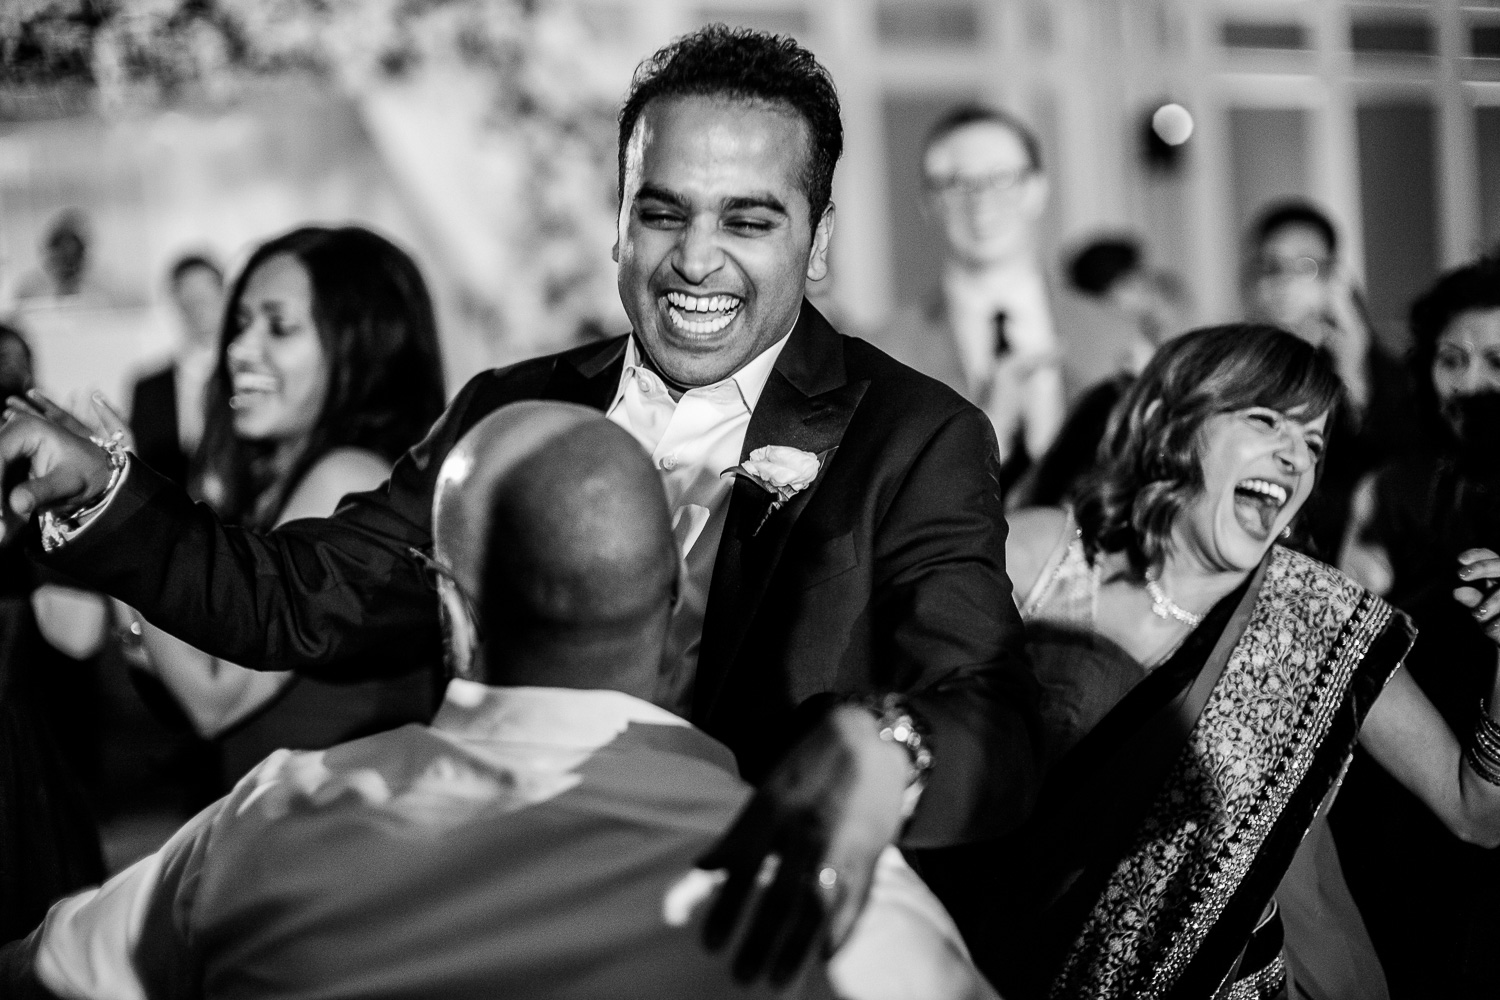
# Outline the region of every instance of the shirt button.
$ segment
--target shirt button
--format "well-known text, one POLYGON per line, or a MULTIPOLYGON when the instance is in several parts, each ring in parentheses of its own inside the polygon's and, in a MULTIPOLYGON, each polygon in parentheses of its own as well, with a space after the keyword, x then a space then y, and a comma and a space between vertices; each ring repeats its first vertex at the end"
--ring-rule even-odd
POLYGON ((670 471, 676 468, 678 461, 676 455, 669 454, 661 458, 658 463, 660 469, 666 471, 670 471))
POLYGON ((651 382, 643 375, 637 377, 637 384, 640 391, 647 394, 651 388, 651 382))

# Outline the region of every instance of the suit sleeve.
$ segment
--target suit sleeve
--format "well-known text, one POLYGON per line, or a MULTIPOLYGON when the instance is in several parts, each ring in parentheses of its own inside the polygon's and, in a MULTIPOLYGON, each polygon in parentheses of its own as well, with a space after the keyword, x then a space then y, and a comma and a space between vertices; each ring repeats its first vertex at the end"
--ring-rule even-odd
POLYGON ((332 518, 292 521, 266 534, 225 526, 206 505, 193 503, 183 491, 135 460, 106 510, 68 543, 41 560, 83 584, 125 601, 157 626, 212 655, 258 669, 289 669, 335 681, 404 673, 441 657, 436 599, 409 548, 431 545, 430 509, 436 473, 452 444, 478 419, 505 400, 495 398, 493 372, 471 380, 423 440, 396 463, 389 480, 378 489, 345 497, 332 518))
POLYGON ((997 451, 990 423, 979 410, 967 407, 945 422, 917 455, 876 532, 875 647, 891 658, 882 672, 929 728, 935 762, 921 800, 903 837, 903 847, 943 846, 999 835, 1023 821, 1034 797, 1037 725, 1037 688, 1025 662, 1023 628, 1004 566, 1006 527, 999 487, 997 451))

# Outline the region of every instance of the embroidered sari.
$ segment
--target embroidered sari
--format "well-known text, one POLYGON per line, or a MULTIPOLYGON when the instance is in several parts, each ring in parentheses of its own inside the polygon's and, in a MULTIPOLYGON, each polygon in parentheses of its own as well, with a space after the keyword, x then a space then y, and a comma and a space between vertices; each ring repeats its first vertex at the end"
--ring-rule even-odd
POLYGON ((990 892, 975 950, 1003 995, 1024 998, 1187 998, 1271 996, 1281 987, 1280 934, 1271 897, 1322 802, 1341 778, 1366 714, 1404 657, 1415 633, 1403 615, 1335 570, 1287 549, 1275 546, 1252 578, 1216 606, 1165 663, 1146 671, 1117 646, 1090 631, 1098 582, 1076 538, 1054 559, 1024 608, 1034 669, 1042 686, 1049 752, 1055 762, 1033 817, 1021 831, 988 848, 989 860, 977 870, 990 892), (1172 709, 1193 703, 1188 695, 1202 673, 1206 701, 1200 711, 1172 723, 1172 709))

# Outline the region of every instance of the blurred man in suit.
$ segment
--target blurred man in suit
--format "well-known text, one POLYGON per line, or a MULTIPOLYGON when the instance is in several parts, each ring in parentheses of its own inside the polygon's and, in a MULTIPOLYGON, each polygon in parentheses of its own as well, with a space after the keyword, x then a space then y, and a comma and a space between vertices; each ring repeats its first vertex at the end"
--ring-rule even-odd
POLYGON ((1007 488, 1049 447, 1064 419, 1061 361, 1048 282, 1038 255, 1036 228, 1049 196, 1039 140, 1023 122, 1004 111, 980 106, 962 106, 948 113, 931 129, 923 146, 922 167, 927 214, 937 222, 947 248, 940 285, 921 302, 899 310, 873 339, 875 343, 903 362, 949 385, 987 412, 995 426, 1002 460, 1002 483, 1007 488))
POLYGON ((139 378, 132 389, 129 419, 137 454, 151 467, 180 486, 186 486, 190 460, 202 436, 204 420, 204 389, 212 372, 224 298, 224 276, 219 266, 206 256, 195 254, 181 256, 169 270, 168 291, 180 324, 181 340, 170 363, 139 378))

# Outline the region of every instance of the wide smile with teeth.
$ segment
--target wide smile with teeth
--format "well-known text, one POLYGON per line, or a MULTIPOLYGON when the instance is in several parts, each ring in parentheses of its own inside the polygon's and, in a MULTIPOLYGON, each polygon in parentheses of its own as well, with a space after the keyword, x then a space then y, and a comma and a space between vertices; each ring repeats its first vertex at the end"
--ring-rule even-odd
POLYGON ((242 406, 252 398, 272 394, 278 391, 280 387, 279 380, 272 376, 258 373, 239 372, 232 375, 232 396, 230 402, 232 407, 242 406))
POLYGON ((279 385, 278 380, 273 376, 259 373, 243 372, 236 372, 232 377, 232 384, 235 392, 275 392, 279 385))
POLYGON ((1289 493, 1286 487, 1278 483, 1257 478, 1239 481, 1234 488, 1234 516, 1244 530, 1254 538, 1262 542, 1270 538, 1275 530, 1277 520, 1288 500, 1289 493))
POLYGON ((673 291, 663 296, 668 306, 667 312, 672 325, 683 332, 700 335, 716 333, 727 327, 737 315, 742 303, 737 296, 722 294, 699 296, 673 291))
POLYGON ((1288 498, 1288 491, 1280 484, 1260 479, 1247 479, 1239 483, 1236 488, 1237 492, 1244 492, 1264 497, 1274 502, 1278 508, 1284 506, 1288 498))

